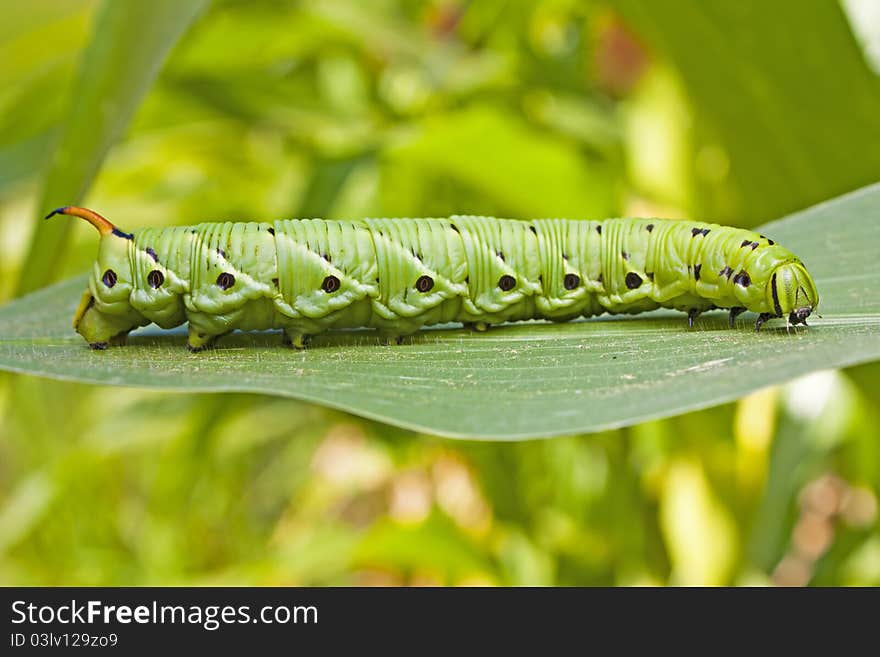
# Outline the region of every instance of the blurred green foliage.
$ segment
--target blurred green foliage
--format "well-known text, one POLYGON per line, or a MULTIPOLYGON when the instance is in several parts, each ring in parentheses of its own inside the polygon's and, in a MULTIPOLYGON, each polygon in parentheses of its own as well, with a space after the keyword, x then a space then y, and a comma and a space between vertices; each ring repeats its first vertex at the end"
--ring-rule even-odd
MULTIPOLYGON (((266 219, 288 216, 434 215, 464 212, 513 216, 649 214, 702 217, 748 226, 870 182, 877 171, 879 89, 840 7, 832 3, 679 3, 542 1, 214 1, 193 19, 170 10, 176 3, 143 3, 135 20, 113 22, 122 34, 105 34, 112 10, 95 1, 39 0, 3 5, 0 29, 0 298, 86 269, 94 254, 94 236, 80 225, 34 229, 52 191, 69 189, 125 227, 221 219, 266 219), (106 88, 136 114, 111 110, 113 146, 101 136, 106 88), (139 61, 142 72, 93 93, 91 69, 128 76, 139 61), (70 143, 77 167, 60 167, 54 157, 70 143), (104 41, 131 47, 138 58, 105 46, 104 41)), ((605 433, 515 444, 446 441, 285 400, 245 395, 181 395, 79 385, 5 374, 0 377, 0 583, 9 584, 464 584, 759 583, 880 584, 880 428, 877 367, 864 365, 852 373, 827 372, 717 408, 605 433)))

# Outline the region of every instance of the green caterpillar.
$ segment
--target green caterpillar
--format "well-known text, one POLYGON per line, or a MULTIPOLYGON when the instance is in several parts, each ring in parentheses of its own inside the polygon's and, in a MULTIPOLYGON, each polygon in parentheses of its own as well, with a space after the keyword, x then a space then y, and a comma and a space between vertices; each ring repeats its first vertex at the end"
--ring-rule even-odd
POLYGON ((757 312, 756 331, 770 318, 787 316, 787 325, 803 324, 818 305, 818 290, 802 262, 791 252, 755 232, 712 224, 652 219, 612 219, 601 221, 542 220, 524 221, 465 216, 441 219, 285 220, 272 223, 210 223, 126 233, 92 210, 70 206, 50 212, 85 218, 102 233, 98 257, 74 320, 74 327, 95 350, 122 343, 132 329, 152 322, 165 329, 189 322, 188 347, 194 352, 210 346, 218 337, 233 330, 283 329, 285 343, 302 349, 310 336, 335 328, 374 327, 389 341, 435 323, 460 322, 480 330, 497 323, 538 318, 561 321, 604 313, 636 313, 663 307, 687 311, 689 327, 700 313, 715 308, 729 309, 729 325, 743 310, 757 312))

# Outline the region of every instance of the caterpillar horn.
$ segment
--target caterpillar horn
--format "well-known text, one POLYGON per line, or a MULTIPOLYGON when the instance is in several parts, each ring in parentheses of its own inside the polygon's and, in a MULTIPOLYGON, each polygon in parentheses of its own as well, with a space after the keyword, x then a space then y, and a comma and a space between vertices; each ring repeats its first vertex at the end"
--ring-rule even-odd
POLYGON ((45 220, 57 215, 62 215, 75 216, 84 219, 98 230, 102 236, 112 234, 127 239, 131 239, 131 235, 123 232, 103 216, 92 210, 76 206, 64 206, 55 209, 45 216, 45 220))

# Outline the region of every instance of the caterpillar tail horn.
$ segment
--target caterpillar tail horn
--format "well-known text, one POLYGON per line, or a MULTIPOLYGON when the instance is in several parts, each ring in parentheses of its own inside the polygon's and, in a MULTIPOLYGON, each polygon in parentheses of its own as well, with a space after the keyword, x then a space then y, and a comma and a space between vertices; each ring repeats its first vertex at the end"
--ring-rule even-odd
POLYGON ((75 216, 84 219, 98 230, 101 235, 104 236, 112 234, 122 238, 130 239, 130 236, 119 229, 107 219, 95 211, 89 209, 76 206, 64 206, 55 209, 45 216, 45 220, 57 215, 62 215, 75 216))

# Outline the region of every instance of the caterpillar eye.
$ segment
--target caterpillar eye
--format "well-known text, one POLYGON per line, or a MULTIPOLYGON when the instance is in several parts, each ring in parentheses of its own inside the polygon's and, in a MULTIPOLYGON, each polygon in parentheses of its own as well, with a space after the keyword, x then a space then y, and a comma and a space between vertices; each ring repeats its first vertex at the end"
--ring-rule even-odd
POLYGON ((504 275, 499 279, 498 286, 502 291, 509 291, 513 289, 516 285, 516 279, 509 275, 504 275))
POLYGON ((222 272, 218 277, 216 283, 222 290, 226 290, 232 287, 235 283, 235 277, 231 274, 227 272, 222 272))
POLYGON ((433 279, 430 276, 422 275, 416 282, 415 286, 418 291, 422 293, 426 293, 432 289, 434 285, 433 279))
POLYGON ((338 291, 340 288, 340 282, 338 278, 332 275, 325 277, 322 283, 322 287, 323 291, 329 294, 338 291))
POLYGON ((102 277, 102 281, 106 287, 110 288, 114 287, 117 282, 117 274, 111 269, 107 269, 104 273, 102 277))
POLYGON ((565 290, 572 290, 576 288, 580 285, 580 278, 578 275, 569 273, 565 275, 563 282, 565 290))
POLYGON ((158 270, 153 270, 149 272, 147 277, 147 281, 151 288, 158 289, 164 282, 164 276, 162 272, 158 270))

